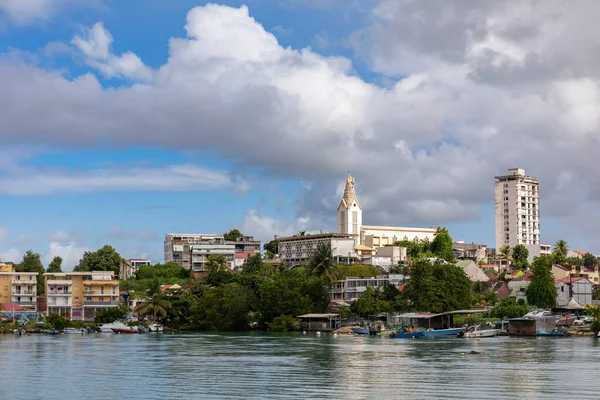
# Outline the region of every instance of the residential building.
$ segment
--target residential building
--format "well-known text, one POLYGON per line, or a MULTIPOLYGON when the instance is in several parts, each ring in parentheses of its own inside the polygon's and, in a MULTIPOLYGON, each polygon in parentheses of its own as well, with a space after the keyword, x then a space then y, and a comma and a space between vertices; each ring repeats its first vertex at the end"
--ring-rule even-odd
POLYGON ((205 262, 209 255, 222 255, 226 257, 228 268, 234 269, 234 257, 237 247, 233 244, 227 244, 223 236, 214 234, 189 234, 165 233, 164 250, 164 262, 174 262, 186 269, 190 270, 196 274, 205 273, 205 262))
POLYGON ((35 311, 37 299, 37 272, 17 272, 12 264, 8 264, 0 263, 0 303, 2 303, 7 311, 11 311, 11 305, 14 304, 35 311))
POLYGON ((344 301, 346 298, 346 281, 345 279, 343 280, 337 280, 332 283, 331 298, 332 301, 344 301))
POLYGON ((574 258, 579 258, 583 259, 585 255, 587 252, 582 250, 572 249, 574 250, 569 249, 567 253, 567 257, 569 258, 573 257, 574 258))
POLYGON ((559 307, 566 306, 572 298, 573 299, 583 306, 592 304, 593 296, 593 285, 588 278, 583 276, 575 277, 571 276, 555 280, 557 291, 557 306, 559 307))
POLYGON ((366 289, 366 288, 370 286, 382 289, 390 283, 390 277, 386 275, 381 275, 376 277, 347 277, 345 287, 346 301, 353 301, 359 298, 366 289))
POLYGON ((488 282, 490 279, 483 271, 478 264, 477 264, 472 260, 461 260, 456 263, 457 266, 463 269, 465 273, 469 278, 473 282, 488 282))
POLYGON ((512 247, 518 244, 522 244, 529 248, 531 262, 534 256, 540 254, 540 224, 539 201, 539 187, 538 178, 525 175, 524 169, 514 168, 508 170, 508 175, 495 177, 495 214, 496 236, 496 250, 507 244, 512 247))
POLYGON ((119 306, 119 283, 113 271, 94 271, 90 272, 76 272, 44 273, 46 300, 46 313, 57 313, 68 319, 74 320, 93 321, 97 312, 107 308, 119 306))
POLYGON ((487 264, 488 258, 487 246, 483 244, 467 243, 463 241, 454 242, 452 247, 455 256, 459 259, 465 259, 472 260, 478 263, 482 261, 487 264))
POLYGON ((139 267, 144 266, 148 266, 152 265, 151 260, 141 259, 122 259, 120 265, 119 279, 125 280, 128 279, 135 274, 139 267))
MULTIPOLYGON (((363 256, 365 251, 360 252, 361 256, 360 263, 380 267, 383 271, 389 272, 392 266, 395 266, 402 262, 406 261, 407 257, 406 253, 407 249, 405 247, 393 246, 386 246, 384 247, 380 247, 376 249, 370 249, 374 250, 371 254, 363 256)), ((359 245, 354 248, 358 249, 365 246, 359 245)))
POLYGON ((355 239, 357 245, 362 245, 372 248, 377 248, 392 245, 397 241, 406 240, 433 240, 434 236, 436 232, 436 228, 419 228, 363 225, 362 214, 363 210, 356 195, 354 178, 349 173, 345 185, 344 193, 337 210, 338 233, 348 235, 355 239))
POLYGON ((335 261, 342 264, 349 264, 357 261, 358 257, 355 251, 355 240, 352 235, 335 233, 324 233, 311 235, 275 238, 279 241, 278 253, 280 261, 289 267, 299 265, 306 264, 312 255, 317 246, 321 244, 325 244, 331 246, 332 251, 335 261))
POLYGON ((584 276, 590 280, 593 284, 598 285, 599 283, 599 268, 596 266, 576 266, 555 264, 552 267, 552 271, 554 278, 558 280, 560 279, 567 278, 570 276, 584 276))
POLYGON ((225 244, 231 245, 235 245, 235 253, 247 253, 253 255, 261 252, 261 241, 255 240, 253 236, 243 236, 233 241, 225 241, 225 244))

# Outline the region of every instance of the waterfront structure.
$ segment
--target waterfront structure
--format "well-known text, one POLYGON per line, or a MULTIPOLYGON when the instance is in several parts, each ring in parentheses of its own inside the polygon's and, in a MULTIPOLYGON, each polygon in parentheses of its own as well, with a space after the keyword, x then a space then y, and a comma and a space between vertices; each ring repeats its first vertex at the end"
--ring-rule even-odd
POLYGON ((495 177, 495 211, 496 245, 497 250, 506 245, 513 247, 518 244, 524 244, 529 250, 529 258, 531 262, 535 256, 540 255, 540 224, 539 201, 539 185, 537 177, 527 176, 524 169, 518 168, 508 169, 508 175, 495 177))
POLYGON ((26 308, 32 311, 36 311, 37 293, 37 277, 38 273, 34 272, 17 272, 12 264, 8 264, 0 263, 0 303, 4 304, 5 311, 11 311, 11 305, 15 305, 26 308))
POLYGON ((46 298, 46 314, 57 313, 68 319, 74 320, 93 321, 97 312, 107 308, 119 306, 119 283, 113 271, 93 271, 91 272, 76 272, 44 273, 44 279, 46 298))
POLYGON ((141 259, 122 259, 120 264, 120 268, 119 277, 122 281, 128 279, 135 274, 139 267, 144 266, 148 266, 152 265, 151 260, 141 259))
POLYGON ((408 240, 425 240, 429 241, 433 240, 436 232, 436 228, 418 228, 363 225, 362 210, 356 194, 354 178, 349 173, 346 181, 343 195, 337 210, 338 233, 348 235, 355 239, 356 245, 363 245, 370 248, 377 248, 392 245, 397 241, 408 240))
POLYGON ((320 234, 286 237, 276 237, 279 243, 278 248, 279 258, 282 263, 289 267, 306 264, 319 244, 323 244, 331 246, 333 256, 337 263, 344 264, 350 264, 359 260, 355 250, 355 240, 352 235, 335 233, 324 233, 320 234))

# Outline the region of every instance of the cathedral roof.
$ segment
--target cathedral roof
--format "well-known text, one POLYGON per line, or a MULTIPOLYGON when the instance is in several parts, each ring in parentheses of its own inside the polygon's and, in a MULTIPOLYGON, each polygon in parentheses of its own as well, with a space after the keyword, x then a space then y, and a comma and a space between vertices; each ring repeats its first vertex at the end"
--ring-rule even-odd
POLYGON ((354 203, 362 210, 362 208, 359 203, 356 194, 354 184, 354 179, 350 174, 349 170, 348 176, 346 182, 343 196, 340 205, 341 207, 342 205, 346 208, 350 208, 354 203))

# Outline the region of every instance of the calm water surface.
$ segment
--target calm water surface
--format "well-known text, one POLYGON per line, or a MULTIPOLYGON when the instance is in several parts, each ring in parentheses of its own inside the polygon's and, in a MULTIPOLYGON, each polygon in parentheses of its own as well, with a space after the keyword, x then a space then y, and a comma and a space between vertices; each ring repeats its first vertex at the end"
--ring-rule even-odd
POLYGON ((286 335, 248 333, 244 334, 172 334, 122 335, 106 334, 49 336, 43 335, 26 336, 0 335, 0 399, 28 399, 146 399, 273 398, 414 399, 427 398, 486 399, 490 398, 599 399, 600 342, 593 338, 494 338, 478 341, 467 339, 395 339, 346 336, 286 335), (477 355, 460 355, 473 350, 482 353, 477 355))

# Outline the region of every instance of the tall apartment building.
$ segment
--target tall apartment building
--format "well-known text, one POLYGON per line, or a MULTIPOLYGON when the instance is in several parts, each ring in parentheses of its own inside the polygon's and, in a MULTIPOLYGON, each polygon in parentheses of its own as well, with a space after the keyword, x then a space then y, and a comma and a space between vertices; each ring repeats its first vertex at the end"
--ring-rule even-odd
POLYGON ((95 271, 91 272, 78 272, 44 273, 46 300, 46 313, 57 313, 68 319, 74 320, 93 321, 97 312, 110 307, 115 307, 119 305, 119 282, 112 271, 95 271))
POLYGON ((530 255, 540 252, 540 225, 539 202, 539 187, 538 178, 525 175, 524 169, 514 168, 508 170, 508 175, 495 177, 495 214, 496 236, 496 251, 504 245, 514 246, 518 244, 526 245, 530 250, 530 255))
POLYGON ((16 272, 13 265, 0 263, 0 303, 3 303, 8 308, 4 311, 11 311, 10 304, 14 304, 29 308, 33 311, 36 311, 37 293, 37 272, 16 272))

